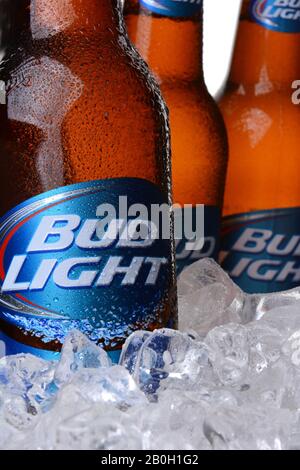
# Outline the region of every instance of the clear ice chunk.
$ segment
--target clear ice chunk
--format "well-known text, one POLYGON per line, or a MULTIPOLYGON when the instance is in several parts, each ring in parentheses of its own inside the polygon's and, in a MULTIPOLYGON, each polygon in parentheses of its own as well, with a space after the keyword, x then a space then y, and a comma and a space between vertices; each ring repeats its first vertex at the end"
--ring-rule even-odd
POLYGON ((13 393, 20 394, 26 393, 31 389, 33 385, 39 385, 42 387, 52 379, 54 374, 55 364, 31 355, 20 354, 20 355, 6 357, 0 360, 0 386, 4 386, 13 393))
POLYGON ((96 345, 80 332, 76 330, 70 332, 63 347, 60 361, 56 369, 54 380, 57 385, 68 382, 75 373, 81 369, 90 368, 98 368, 111 366, 111 362, 106 352, 100 347, 96 345))
POLYGON ((220 267, 216 262, 210 259, 203 259, 191 265, 180 275, 178 283, 179 317, 179 329, 183 331, 189 331, 194 330, 199 334, 204 335, 213 328, 230 322, 243 323, 249 319, 244 318, 242 314, 246 296, 233 282, 225 272, 220 267))
POLYGON ((288 291, 278 292, 267 294, 255 294, 251 295, 251 309, 255 314, 254 319, 260 319, 272 312, 276 309, 283 308, 281 307, 295 308, 299 310, 300 306, 300 287, 288 291))
POLYGON ((249 347, 246 327, 238 324, 229 324, 223 326, 217 327, 208 333, 205 342, 210 348, 210 361, 217 377, 223 385, 234 386, 242 385, 247 375, 249 366, 249 347))
POLYGON ((133 377, 124 367, 118 366, 114 366, 109 368, 91 369, 82 369, 73 377, 71 382, 72 386, 76 388, 79 394, 81 394, 84 399, 92 402, 104 402, 117 404, 122 407, 131 406, 134 404, 147 401, 145 396, 138 387, 133 377))
POLYGON ((125 367, 132 374, 135 370, 139 355, 142 347, 147 338, 151 337, 151 332, 145 331, 136 331, 127 339, 122 349, 122 352, 120 357, 119 364, 125 367))
POLYGON ((205 371, 210 369, 208 361, 208 352, 207 348, 201 341, 190 334, 175 331, 168 329, 163 329, 154 331, 143 343, 139 351, 133 372, 133 376, 143 391, 148 394, 153 394, 157 392, 160 387, 167 387, 184 388, 200 380, 201 376, 205 371))
POLYGON ((47 385, 53 379, 55 367, 54 363, 48 362, 31 355, 20 354, 20 355, 0 359, 0 448, 8 446, 13 442, 17 443, 22 438, 22 434, 32 430, 39 421, 44 402, 48 400, 47 385))

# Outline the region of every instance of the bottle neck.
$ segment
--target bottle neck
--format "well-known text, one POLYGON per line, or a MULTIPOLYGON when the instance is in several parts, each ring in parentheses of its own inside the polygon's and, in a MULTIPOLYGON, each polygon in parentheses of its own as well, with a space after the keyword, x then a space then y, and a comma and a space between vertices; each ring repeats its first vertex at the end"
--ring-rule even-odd
POLYGON ((0 3, 0 27, 4 33, 1 43, 6 42, 6 37, 16 43, 18 37, 23 39, 29 37, 33 40, 39 40, 48 39, 53 37, 60 33, 70 34, 86 32, 88 30, 91 32, 112 34, 116 29, 111 26, 118 23, 120 18, 119 13, 119 0, 2 0, 0 3))
POLYGON ((138 0, 127 0, 125 4, 125 18, 129 35, 132 42, 137 48, 141 55, 148 64, 160 83, 172 80, 182 80, 186 81, 203 80, 202 53, 202 10, 201 6, 192 16, 186 17, 175 17, 160 15, 150 11, 144 4, 138 0))
MULTIPOLYGON (((286 16, 286 12, 280 5, 290 3, 280 0, 244 0, 242 8, 229 82, 230 86, 254 86, 258 94, 270 91, 275 87, 282 88, 286 86, 290 89, 292 82, 300 77, 300 32, 292 32, 287 30, 298 27, 293 23, 289 24, 279 22, 280 15, 286 16)), ((289 15, 300 13, 300 0, 297 8, 289 9, 289 15)))

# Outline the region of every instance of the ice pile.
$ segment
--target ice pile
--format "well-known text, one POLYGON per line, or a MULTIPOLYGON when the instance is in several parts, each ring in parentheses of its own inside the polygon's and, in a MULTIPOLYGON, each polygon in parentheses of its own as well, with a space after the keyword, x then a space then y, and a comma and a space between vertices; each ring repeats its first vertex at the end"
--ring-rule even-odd
POLYGON ((300 289, 285 293, 262 296, 244 294, 212 260, 202 260, 184 272, 179 283, 180 332, 166 329, 151 333, 142 331, 134 333, 124 346, 119 365, 113 366, 105 352, 76 331, 72 332, 65 343, 60 363, 49 363, 35 357, 22 355, 0 359, 0 449, 143 449, 147 450, 254 449, 300 449, 300 289))

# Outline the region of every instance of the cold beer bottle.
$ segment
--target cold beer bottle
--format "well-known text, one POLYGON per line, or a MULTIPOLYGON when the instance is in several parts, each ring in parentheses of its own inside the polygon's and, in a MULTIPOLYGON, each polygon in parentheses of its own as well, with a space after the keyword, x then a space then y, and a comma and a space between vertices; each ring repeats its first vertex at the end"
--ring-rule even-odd
POLYGON ((27 352, 48 358, 58 355, 69 329, 78 329, 116 358, 126 337, 134 330, 176 325, 175 265, 171 237, 162 237, 158 226, 153 234, 150 214, 152 206, 170 205, 170 163, 167 113, 158 89, 125 33, 118 0, 0 0, 1 49, 2 59, 0 69, 1 102, 0 109, 0 210, 2 218, 0 222, 0 314, 1 338, 6 344, 7 354, 27 352))
MULTIPOLYGON (((189 1, 179 0, 125 0, 125 17, 129 36, 151 69, 157 79, 170 112, 174 202, 182 207, 186 205, 191 207, 193 224, 198 222, 196 205, 204 204, 204 245, 187 237, 186 230, 185 217, 182 217, 184 226, 177 240, 177 271, 181 272, 186 266, 205 256, 217 257, 219 246, 220 226, 227 160, 227 139, 224 124, 216 104, 209 94, 204 82, 202 64, 202 0, 189 1)), ((175 209, 175 222, 180 214, 180 209, 175 209)))
POLYGON ((225 216, 223 231, 221 257, 223 265, 237 283, 248 292, 266 292, 283 290, 300 285, 300 161, 299 157, 300 139, 300 108, 293 99, 295 82, 300 76, 300 0, 247 0, 243 2, 236 46, 230 76, 225 94, 221 102, 229 134, 230 151, 228 177, 225 192, 224 212, 225 216))

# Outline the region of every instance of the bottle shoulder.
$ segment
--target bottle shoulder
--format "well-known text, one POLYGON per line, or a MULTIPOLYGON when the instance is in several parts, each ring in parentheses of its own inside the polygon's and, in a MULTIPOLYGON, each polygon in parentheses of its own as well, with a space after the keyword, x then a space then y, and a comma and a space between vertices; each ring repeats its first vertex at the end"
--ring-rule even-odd
MULTIPOLYGON (((67 37, 62 35, 58 35, 48 40, 29 40, 21 46, 4 50, 3 58, 0 62, 0 72, 3 77, 8 77, 23 66, 26 66, 34 60, 38 61, 46 57, 53 62, 59 63, 71 69, 78 67, 100 73, 105 72, 108 76, 110 72, 119 71, 121 81, 123 74, 139 77, 143 77, 144 81, 150 81, 151 77, 147 68, 135 49, 131 45, 129 41, 126 37, 121 35, 111 38, 107 36, 96 35, 88 37, 80 34, 74 34, 67 37)), ((90 80, 94 79, 91 75, 90 80)))
MULTIPOLYGON (((63 47, 53 47, 46 43, 33 45, 25 50, 19 50, 3 60, 0 69, 0 79, 5 85, 8 96, 17 94, 36 95, 59 96, 64 88, 66 93, 72 95, 73 102, 84 95, 86 100, 90 101, 94 99, 95 108, 99 107, 110 99, 115 109, 126 106, 131 98, 133 104, 139 109, 143 108, 146 113, 147 108, 154 117, 156 111, 161 114, 165 114, 165 107, 158 88, 145 65, 136 52, 125 44, 105 44, 101 47, 91 43, 87 49, 85 40, 80 44, 71 45, 66 42, 63 47)), ((128 108, 128 112, 135 111, 128 108)))

